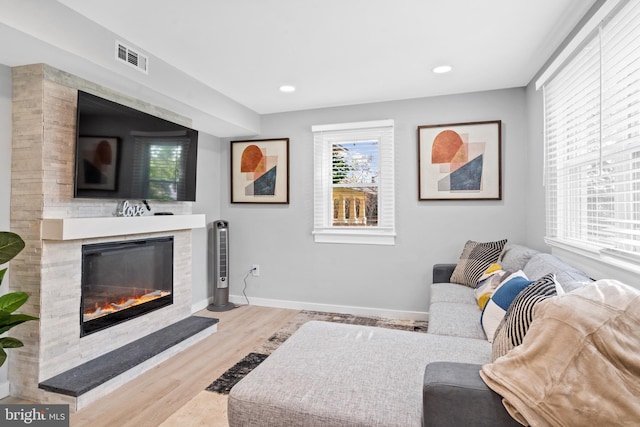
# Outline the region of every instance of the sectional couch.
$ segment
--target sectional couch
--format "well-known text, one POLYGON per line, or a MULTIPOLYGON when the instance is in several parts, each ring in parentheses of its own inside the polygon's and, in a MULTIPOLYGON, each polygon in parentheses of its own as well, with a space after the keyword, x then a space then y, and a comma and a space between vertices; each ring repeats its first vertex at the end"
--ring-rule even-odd
MULTIPOLYGON (((304 325, 259 366, 232 389, 228 400, 228 414, 230 427, 251 426, 456 426, 465 425, 488 426, 515 426, 519 425, 506 411, 500 397, 486 386, 479 373, 481 366, 492 363, 492 348, 479 322, 480 312, 473 288, 449 282, 455 264, 439 264, 434 266, 429 309, 429 329, 427 334, 370 327, 322 322, 310 322, 304 325)), ((592 280, 586 275, 551 255, 517 245, 508 245, 501 260, 502 267, 510 271, 523 270, 531 280, 553 272, 558 282, 568 291, 584 286, 592 280)))
MULTIPOLYGON (((480 311, 473 288, 450 282, 450 278, 457 264, 436 264, 433 269, 433 283, 431 287, 431 300, 429 308, 429 333, 474 339, 482 342, 489 357, 489 361, 482 360, 481 354, 472 364, 463 364, 445 360, 428 365, 425 371, 423 393, 424 426, 452 427, 465 425, 488 426, 516 426, 521 425, 511 418, 502 404, 501 397, 488 388, 479 375, 482 365, 491 361, 492 344, 488 340, 480 320, 480 311)), ((522 270, 528 278, 535 280, 549 273, 554 273, 556 279, 563 289, 568 292, 591 282, 590 278, 584 273, 570 266, 551 254, 540 252, 524 246, 508 244, 500 263, 503 269, 512 272, 522 270)))

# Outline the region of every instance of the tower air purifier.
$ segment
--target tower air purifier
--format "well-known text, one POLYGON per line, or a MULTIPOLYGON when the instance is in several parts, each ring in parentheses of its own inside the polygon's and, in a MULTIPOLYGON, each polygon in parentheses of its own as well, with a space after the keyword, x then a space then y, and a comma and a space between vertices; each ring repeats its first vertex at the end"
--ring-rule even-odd
POLYGON ((235 305, 229 302, 229 229, 227 221, 219 220, 211 223, 209 230, 209 249, 210 272, 209 276, 210 280, 210 285, 213 295, 213 303, 207 307, 208 310, 216 312, 227 311, 235 308, 235 305))

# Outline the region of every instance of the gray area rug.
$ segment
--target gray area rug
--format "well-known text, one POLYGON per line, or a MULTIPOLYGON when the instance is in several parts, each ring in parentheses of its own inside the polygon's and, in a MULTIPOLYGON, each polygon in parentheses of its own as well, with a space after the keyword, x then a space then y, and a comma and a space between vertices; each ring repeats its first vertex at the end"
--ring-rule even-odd
POLYGON ((222 375, 205 389, 209 391, 227 395, 233 386, 262 362, 303 324, 312 320, 378 327, 425 333, 427 332, 428 322, 417 320, 403 320, 374 317, 365 317, 346 314, 331 313, 312 311, 301 311, 288 323, 280 329, 263 344, 245 357, 222 375))

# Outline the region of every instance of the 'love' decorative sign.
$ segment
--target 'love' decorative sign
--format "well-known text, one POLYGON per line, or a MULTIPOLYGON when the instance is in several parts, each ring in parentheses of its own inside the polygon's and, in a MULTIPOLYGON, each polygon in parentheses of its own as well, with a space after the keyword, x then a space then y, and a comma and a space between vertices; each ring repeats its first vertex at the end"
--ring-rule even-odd
POLYGON ((125 200, 120 204, 119 209, 116 213, 117 216, 129 217, 142 216, 144 213, 144 207, 137 204, 133 204, 125 200))

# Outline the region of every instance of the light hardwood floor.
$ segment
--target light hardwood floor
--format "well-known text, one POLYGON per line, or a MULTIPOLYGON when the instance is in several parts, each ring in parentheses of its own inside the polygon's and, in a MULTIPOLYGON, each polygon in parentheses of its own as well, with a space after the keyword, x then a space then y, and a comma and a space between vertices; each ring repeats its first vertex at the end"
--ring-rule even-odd
MULTIPOLYGON (((241 306, 228 312, 215 313, 204 310, 195 314, 204 316, 215 317, 220 320, 217 332, 126 384, 110 394, 75 414, 71 414, 70 421, 71 426, 120 426, 151 427, 160 425, 170 416, 203 390, 215 379, 267 339, 276 331, 292 319, 300 311, 252 306, 241 306)), ((1 399, 1 403, 20 403, 20 401, 12 398, 1 399)), ((218 414, 211 413, 212 422, 218 414)))

